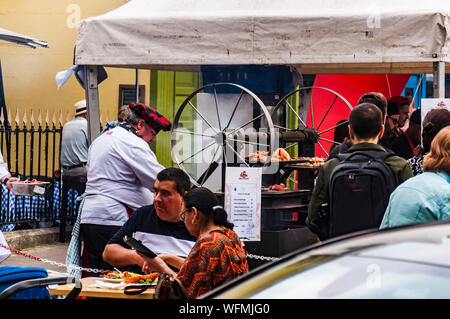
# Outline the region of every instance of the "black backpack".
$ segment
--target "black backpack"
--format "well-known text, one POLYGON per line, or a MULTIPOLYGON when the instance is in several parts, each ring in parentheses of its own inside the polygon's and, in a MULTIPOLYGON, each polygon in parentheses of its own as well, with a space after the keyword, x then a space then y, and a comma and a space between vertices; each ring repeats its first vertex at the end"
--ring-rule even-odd
POLYGON ((390 156, 395 154, 383 151, 370 153, 361 151, 339 154, 338 158, 341 162, 336 166, 331 175, 329 189, 329 237, 334 237, 365 229, 374 228, 378 228, 381 222, 388 204, 390 195, 397 185, 394 175, 390 167, 385 163, 385 159, 390 156))

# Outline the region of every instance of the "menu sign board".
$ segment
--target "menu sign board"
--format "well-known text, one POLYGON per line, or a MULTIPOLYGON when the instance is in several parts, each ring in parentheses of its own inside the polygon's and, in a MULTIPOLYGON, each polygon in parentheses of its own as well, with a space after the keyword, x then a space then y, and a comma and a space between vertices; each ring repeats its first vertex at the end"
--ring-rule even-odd
POLYGON ((225 199, 224 204, 230 220, 234 225, 234 230, 238 235, 242 241, 261 241, 261 188, 262 168, 236 167, 227 167, 225 185, 225 199))
POLYGON ((445 108, 450 111, 450 99, 432 98, 424 98, 422 99, 421 100, 421 115, 422 121, 430 110, 434 108, 445 108))

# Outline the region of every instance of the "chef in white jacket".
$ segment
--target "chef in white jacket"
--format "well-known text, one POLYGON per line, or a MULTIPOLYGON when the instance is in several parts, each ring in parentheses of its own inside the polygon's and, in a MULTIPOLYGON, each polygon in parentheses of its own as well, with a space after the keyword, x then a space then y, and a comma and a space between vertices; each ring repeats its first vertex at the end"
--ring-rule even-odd
POLYGON ((19 179, 15 177, 11 177, 11 176, 5 165, 1 151, 0 152, 0 180, 2 184, 7 186, 10 191, 14 190, 13 189, 12 182, 20 181, 19 180, 19 179))
MULTIPOLYGON (((12 182, 19 181, 19 179, 15 177, 11 177, 10 173, 9 172, 6 168, 1 151, 0 152, 0 179, 1 183, 7 186, 10 191, 14 190, 13 189, 12 182)), ((0 263, 11 255, 10 251, 5 248, 1 247, 0 248, 0 263)), ((1 226, 0 228, 0 244, 7 246, 7 243, 1 231, 1 226)))
POLYGON ((108 241, 127 220, 135 209, 153 203, 153 187, 157 174, 165 168, 158 161, 148 144, 155 141, 157 133, 161 130, 167 131, 171 129, 171 124, 167 119, 154 109, 141 103, 136 104, 131 103, 124 122, 105 132, 95 139, 89 148, 87 166, 86 198, 81 213, 80 230, 86 256, 82 257, 84 267, 108 270, 113 268, 102 260, 102 253, 108 241))

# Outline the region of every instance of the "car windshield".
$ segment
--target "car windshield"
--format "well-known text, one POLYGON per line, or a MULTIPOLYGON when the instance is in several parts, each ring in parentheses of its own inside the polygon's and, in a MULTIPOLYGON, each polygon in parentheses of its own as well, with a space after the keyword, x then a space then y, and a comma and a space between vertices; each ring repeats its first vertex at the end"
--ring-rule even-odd
MULTIPOLYGON (((338 258, 319 258, 319 262, 313 265, 303 266, 309 262, 303 259, 297 266, 291 265, 290 270, 287 275, 251 294, 248 298, 267 299, 280 298, 278 299, 327 298, 398 298, 404 299, 414 298, 447 298, 450 294, 450 268, 431 264, 391 259, 375 258, 353 255, 346 255, 338 258)), ((318 256, 314 256, 309 258, 317 260, 318 256)))

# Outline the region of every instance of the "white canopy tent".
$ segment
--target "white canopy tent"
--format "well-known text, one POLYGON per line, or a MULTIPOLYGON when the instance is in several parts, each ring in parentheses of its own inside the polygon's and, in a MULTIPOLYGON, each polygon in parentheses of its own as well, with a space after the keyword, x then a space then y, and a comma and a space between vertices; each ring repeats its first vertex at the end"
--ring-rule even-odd
POLYGON ((100 16, 89 18, 82 21, 79 28, 75 54, 75 64, 85 65, 88 76, 86 95, 88 101, 90 119, 98 118, 98 100, 95 65, 145 69, 197 71, 204 65, 285 65, 293 67, 303 74, 320 74, 435 73, 435 95, 442 97, 444 90, 445 62, 449 62, 450 38, 450 2, 446 0, 389 0, 354 1, 350 0, 227 0, 132 0, 117 9, 100 16))

